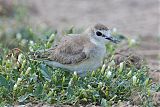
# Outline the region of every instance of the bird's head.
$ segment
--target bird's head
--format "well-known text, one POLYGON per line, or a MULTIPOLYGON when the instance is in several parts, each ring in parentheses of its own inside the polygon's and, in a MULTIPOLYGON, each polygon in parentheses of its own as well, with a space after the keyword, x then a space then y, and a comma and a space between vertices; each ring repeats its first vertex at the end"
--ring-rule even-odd
POLYGON ((112 36, 111 32, 112 31, 107 28, 109 27, 107 27, 102 24, 96 24, 88 29, 91 29, 89 30, 91 38, 93 38, 98 41, 102 42, 106 43, 104 42, 110 41, 114 43, 117 43, 119 41, 117 39, 112 36))

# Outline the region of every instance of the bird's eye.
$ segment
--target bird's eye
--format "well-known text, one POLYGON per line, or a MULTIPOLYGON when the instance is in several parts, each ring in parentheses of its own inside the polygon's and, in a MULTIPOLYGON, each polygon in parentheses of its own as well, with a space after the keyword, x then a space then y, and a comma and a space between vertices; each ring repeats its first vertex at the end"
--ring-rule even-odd
POLYGON ((97 36, 102 36, 102 33, 98 31, 96 33, 97 36))

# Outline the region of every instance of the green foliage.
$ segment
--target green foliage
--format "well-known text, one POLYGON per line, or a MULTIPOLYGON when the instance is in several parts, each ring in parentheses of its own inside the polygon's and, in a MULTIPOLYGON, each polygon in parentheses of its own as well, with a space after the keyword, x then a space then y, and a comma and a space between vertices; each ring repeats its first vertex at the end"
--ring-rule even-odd
MULTIPOLYGON (((30 57, 27 53, 22 51, 19 55, 17 60, 15 55, 13 53, 10 57, 6 57, 8 52, 4 50, 0 54, 0 105, 19 103, 36 102, 46 102, 52 104, 69 104, 73 105, 81 103, 82 104, 92 103, 104 106, 109 106, 120 101, 128 101, 132 102, 131 96, 135 93, 140 93, 142 100, 141 105, 146 105, 151 104, 150 98, 151 84, 150 80, 147 76, 147 68, 143 65, 139 70, 134 66, 127 67, 126 62, 122 62, 120 65, 116 65, 111 56, 110 60, 109 66, 103 66, 96 71, 91 72, 93 73, 88 73, 86 77, 80 77, 75 73, 71 74, 66 70, 58 68, 52 68, 46 65, 42 62, 33 60, 30 57)), ((28 45, 28 49, 34 51, 40 49, 49 48, 51 43, 54 41, 54 32, 48 39, 48 41, 41 41, 42 43, 37 42, 32 44, 28 45)), ((113 57, 116 46, 112 44, 108 44, 106 48, 111 52, 108 54, 113 57)), ((34 35, 29 31, 27 30, 26 35, 34 35)), ((31 36, 31 40, 35 38, 31 36)))
MULTIPOLYGON (((147 75, 147 69, 144 65, 138 70, 134 65, 130 66, 125 66, 129 64, 125 61, 117 65, 116 65, 113 59, 114 53, 115 53, 116 45, 111 44, 107 44, 106 47, 109 53, 108 58, 104 60, 108 62, 108 66, 104 65, 97 70, 92 72, 93 73, 88 73, 86 77, 79 77, 76 73, 70 74, 67 70, 58 68, 52 68, 44 64, 43 61, 36 61, 31 59, 28 53, 33 51, 50 48, 54 42, 54 38, 57 33, 49 29, 38 29, 36 33, 29 25, 27 17, 27 9, 24 5, 18 6, 18 5, 13 8, 14 15, 8 17, 0 17, 0 106, 5 106, 17 104, 24 104, 29 102, 34 103, 39 102, 43 102, 53 104, 68 104, 75 105, 80 103, 83 104, 91 103, 100 105, 104 107, 111 107, 114 103, 118 103, 121 101, 128 101, 133 104, 133 95, 139 95, 140 99, 140 105, 147 106, 152 106, 151 90, 160 91, 160 84, 151 85, 151 82, 147 75), (17 47, 21 49, 19 55, 14 53, 15 50, 8 50, 17 47)), ((84 30, 79 28, 78 30, 73 27, 72 26, 69 30, 64 30, 63 34, 80 33, 84 30)), ((123 35, 118 34, 114 28, 113 35, 117 37, 120 41, 126 39, 123 35)), ((132 39, 127 41, 131 47, 137 44, 137 41, 132 39)))

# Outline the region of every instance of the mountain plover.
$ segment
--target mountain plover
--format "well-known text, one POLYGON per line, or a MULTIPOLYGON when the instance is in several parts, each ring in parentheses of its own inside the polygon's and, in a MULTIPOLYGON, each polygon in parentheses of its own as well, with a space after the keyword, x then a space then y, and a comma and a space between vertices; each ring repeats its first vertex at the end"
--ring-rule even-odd
POLYGON ((72 72, 75 72, 80 75, 84 75, 88 72, 86 71, 91 71, 95 70, 102 65, 104 57, 105 57, 106 53, 106 48, 105 46, 106 42, 110 41, 115 43, 118 41, 111 36, 111 31, 105 26, 101 24, 95 24, 94 26, 90 26, 86 31, 81 34, 70 34, 66 36, 64 36, 58 44, 58 45, 49 49, 40 51, 34 52, 34 59, 39 59, 43 60, 46 64, 52 67, 58 67, 62 68, 67 69, 72 72))

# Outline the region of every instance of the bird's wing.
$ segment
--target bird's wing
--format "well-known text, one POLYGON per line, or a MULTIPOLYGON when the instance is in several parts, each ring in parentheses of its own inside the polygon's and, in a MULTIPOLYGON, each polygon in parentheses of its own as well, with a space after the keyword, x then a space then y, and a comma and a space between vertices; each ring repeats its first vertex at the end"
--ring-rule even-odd
POLYGON ((89 58, 89 55, 84 51, 85 49, 83 43, 84 42, 86 41, 82 39, 68 38, 66 39, 64 39, 55 47, 42 52, 39 52, 39 54, 37 54, 37 58, 53 61, 60 62, 58 63, 65 64, 73 64, 80 63, 80 62, 89 58), (73 41, 75 42, 72 42, 73 41))
POLYGON ((54 43, 52 44, 52 47, 54 47, 57 46, 58 44, 60 44, 66 41, 66 40, 73 39, 74 37, 80 36, 80 34, 68 34, 63 36, 63 37, 59 35, 59 36, 55 37, 54 43), (59 37, 60 36, 60 37, 59 37))

